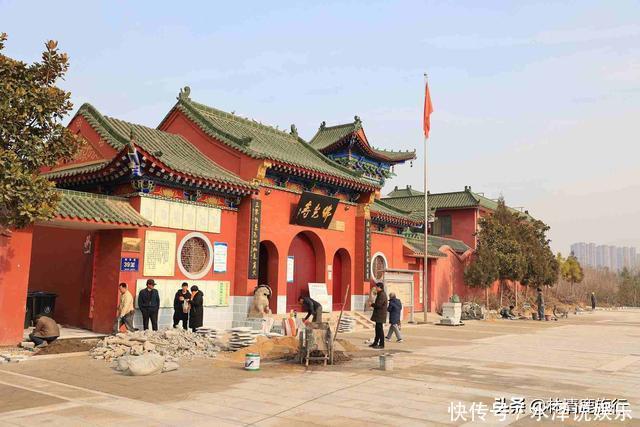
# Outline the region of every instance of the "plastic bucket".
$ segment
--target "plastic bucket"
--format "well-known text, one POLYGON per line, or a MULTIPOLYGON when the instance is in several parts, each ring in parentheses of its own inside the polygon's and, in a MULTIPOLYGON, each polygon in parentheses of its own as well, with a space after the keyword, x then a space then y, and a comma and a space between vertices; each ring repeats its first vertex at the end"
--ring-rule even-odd
POLYGON ((260 356, 259 354, 251 353, 247 353, 245 357, 245 362, 244 369, 247 370, 252 371, 256 371, 260 369, 260 356))

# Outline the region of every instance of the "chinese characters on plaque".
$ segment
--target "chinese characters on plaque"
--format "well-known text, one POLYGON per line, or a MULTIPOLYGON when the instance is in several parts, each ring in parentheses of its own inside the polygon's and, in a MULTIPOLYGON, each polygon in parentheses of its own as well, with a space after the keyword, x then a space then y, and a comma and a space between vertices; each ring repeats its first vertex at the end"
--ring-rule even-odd
POLYGON ((371 252, 371 220, 365 220, 364 235, 364 274, 365 280, 370 280, 370 274, 371 252))
POLYGON ((251 204, 250 231, 249 248, 249 255, 248 278, 251 279, 256 279, 258 275, 259 252, 260 236, 261 208, 261 200, 252 199, 251 204))
POLYGON ((328 228, 330 224, 338 204, 339 199, 308 192, 303 192, 293 216, 293 223, 306 226, 320 228, 328 228))

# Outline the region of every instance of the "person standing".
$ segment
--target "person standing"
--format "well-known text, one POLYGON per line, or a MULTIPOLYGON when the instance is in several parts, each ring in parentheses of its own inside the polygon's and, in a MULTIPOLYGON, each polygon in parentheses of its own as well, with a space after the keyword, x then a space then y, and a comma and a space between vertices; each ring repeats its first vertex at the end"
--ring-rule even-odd
POLYGON ((395 293, 389 293, 389 301, 388 308, 390 328, 386 337, 386 341, 390 341, 393 333, 395 333, 397 341, 395 341, 399 343, 403 342, 400 330, 402 309, 402 304, 400 300, 396 297, 395 293))
POLYGON ((537 297, 536 301, 538 313, 538 320, 540 321, 545 320, 545 314, 544 297, 541 288, 537 288, 537 297))
POLYGON ((311 316, 313 323, 322 323, 322 307, 320 303, 313 299, 307 296, 299 296, 299 302, 302 306, 303 310, 307 310, 307 316, 303 320, 305 323, 311 316))
POLYGON ((594 292, 592 292, 590 297, 591 299, 592 312, 593 311, 595 311, 596 305, 596 297, 594 292))
POLYGON ((30 340, 35 344, 36 348, 40 348, 45 347, 57 339, 61 333, 55 320, 44 315, 38 315, 35 320, 36 322, 33 332, 29 336, 30 340))
POLYGON ((119 284, 119 302, 117 310, 117 317, 114 326, 114 333, 118 333, 120 330, 120 324, 124 324, 127 330, 131 332, 136 330, 133 325, 134 310, 133 297, 127 288, 127 284, 123 282, 119 284))
POLYGON ((386 294, 384 291, 384 286, 382 282, 376 282, 377 293, 376 298, 372 305, 373 309, 371 320, 375 322, 375 336, 373 344, 369 346, 376 349, 383 349, 385 341, 383 326, 387 319, 387 307, 388 299, 386 294))
POLYGON ((200 291, 198 287, 195 285, 191 287, 190 309, 189 318, 189 326, 193 332, 196 332, 196 329, 203 326, 203 299, 204 295, 202 291, 200 291))
POLYGON ((138 297, 138 306, 141 311, 143 319, 143 329, 148 330, 149 319, 150 320, 154 331, 158 331, 158 313, 160 305, 160 300, 158 291, 155 288, 155 281, 152 279, 148 279, 146 283, 146 288, 140 291, 138 297))
POLYGON ((173 328, 176 328, 179 322, 182 321, 183 329, 188 330, 188 322, 190 307, 191 293, 189 292, 188 283, 183 281, 181 288, 176 293, 174 299, 174 307, 173 324, 173 328))

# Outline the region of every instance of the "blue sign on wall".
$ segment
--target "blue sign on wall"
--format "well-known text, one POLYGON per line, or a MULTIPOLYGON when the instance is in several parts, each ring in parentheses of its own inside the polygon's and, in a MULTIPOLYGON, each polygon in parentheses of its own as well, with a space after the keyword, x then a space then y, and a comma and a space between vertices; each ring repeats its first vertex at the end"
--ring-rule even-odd
POLYGON ((139 270, 139 258, 126 257, 122 257, 121 260, 120 271, 138 272, 139 270))

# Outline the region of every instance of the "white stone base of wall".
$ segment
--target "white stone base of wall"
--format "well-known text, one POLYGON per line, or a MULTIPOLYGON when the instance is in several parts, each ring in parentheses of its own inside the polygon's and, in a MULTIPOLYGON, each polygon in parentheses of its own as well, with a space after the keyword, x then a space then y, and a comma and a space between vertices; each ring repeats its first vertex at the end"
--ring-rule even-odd
POLYGON ((365 305, 367 301, 369 296, 367 295, 352 295, 351 298, 351 310, 354 311, 365 311, 365 305))
MULTIPOLYGON (((234 315, 233 308, 230 300, 230 305, 225 307, 204 307, 203 320, 203 326, 219 329, 226 329, 231 327, 234 315)), ((173 324, 173 308, 160 308, 158 316, 158 323, 159 329, 163 329, 172 328, 173 324)), ((143 326, 141 311, 137 310, 134 316, 134 326, 142 330, 143 326)), ((182 323, 181 321, 177 327, 182 327, 182 323)), ((151 322, 149 322, 149 327, 151 330, 151 322)))
POLYGON ((276 314, 285 314, 287 310, 286 309, 286 302, 287 298, 286 295, 284 296, 277 296, 277 307, 276 314))

